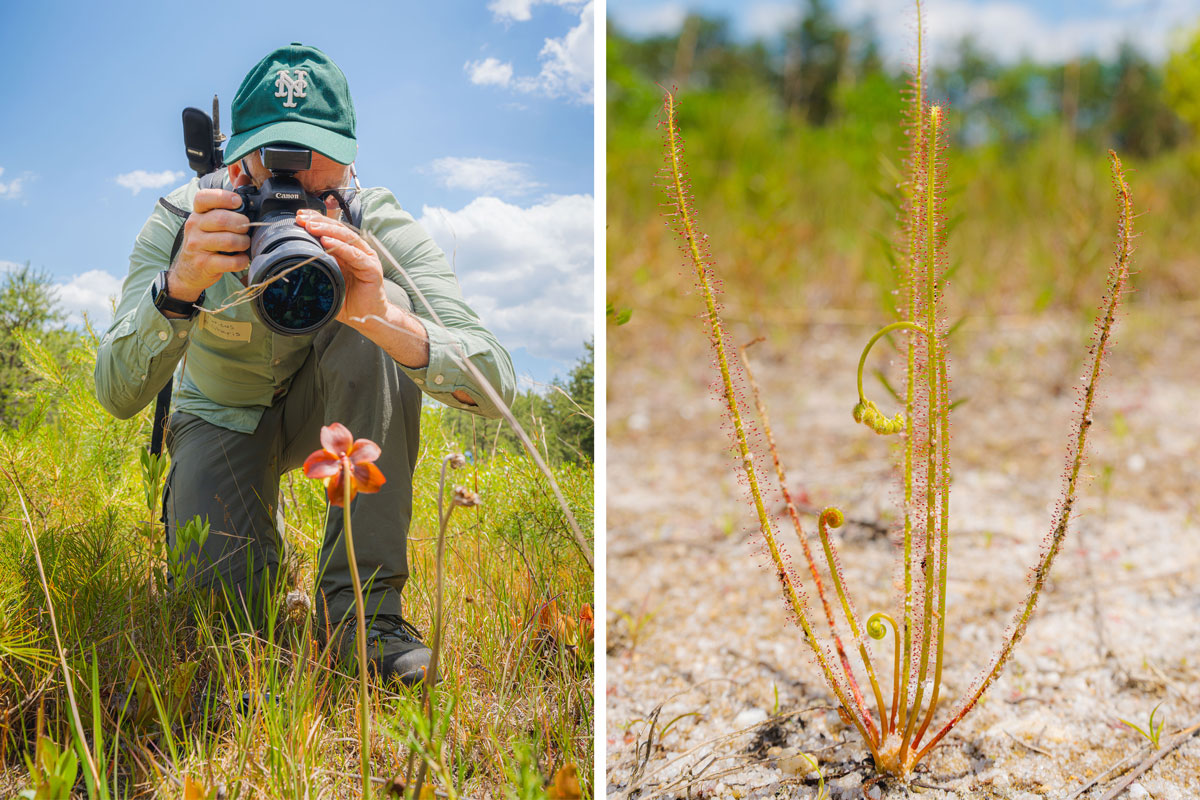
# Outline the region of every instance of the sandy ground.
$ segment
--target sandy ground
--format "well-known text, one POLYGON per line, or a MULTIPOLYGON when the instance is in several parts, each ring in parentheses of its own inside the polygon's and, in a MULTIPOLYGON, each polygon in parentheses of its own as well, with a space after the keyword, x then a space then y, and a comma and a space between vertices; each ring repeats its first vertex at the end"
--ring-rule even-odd
MULTIPOLYGON (((790 621, 731 460, 711 382, 715 374, 699 320, 635 321, 608 331, 607 793, 611 797, 815 797, 816 781, 801 774, 792 755, 800 750, 818 754, 833 798, 860 797, 874 769, 857 733, 842 722, 797 625, 790 621)), ((871 798, 1101 798, 1153 752, 1146 740, 1118 721, 1121 717, 1143 725, 1158 703, 1164 750, 1182 729, 1200 722, 1200 413, 1200 311, 1136 309, 1123 319, 1096 417, 1086 483, 1072 528, 1035 616, 1003 677, 905 785, 892 780, 870 788, 871 798)), ((972 319, 951 340, 952 397, 968 400, 954 412, 953 479, 945 696, 935 727, 988 661, 1023 596, 1057 498, 1089 325, 1083 319, 1043 318, 972 319)), ((859 326, 797 325, 773 330, 754 358, 794 493, 805 493, 814 505, 839 505, 850 519, 889 525, 895 520, 895 480, 889 444, 851 421, 856 359, 872 329, 859 326)), ((851 524, 840 531, 843 565, 860 614, 897 610, 895 542, 870 527, 851 524)), ((1118 796, 1180 800, 1200 797, 1200 735, 1188 736, 1118 796)), ((778 502, 772 509, 799 568, 803 558, 778 502)), ((890 674, 891 636, 871 648, 890 674)), ((894 412, 878 382, 869 379, 867 394, 894 412)), ((738 342, 762 332, 740 324, 732 332, 738 342)))

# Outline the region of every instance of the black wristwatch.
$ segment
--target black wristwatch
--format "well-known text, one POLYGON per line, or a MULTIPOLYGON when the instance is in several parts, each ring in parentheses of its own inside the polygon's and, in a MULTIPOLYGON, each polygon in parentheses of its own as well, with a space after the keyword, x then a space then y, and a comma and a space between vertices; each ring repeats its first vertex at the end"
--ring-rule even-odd
POLYGON ((164 270, 153 281, 151 289, 153 305, 161 312, 170 312, 184 315, 188 319, 194 318, 205 299, 205 293, 201 292, 200 296, 193 303, 169 296, 168 284, 168 272, 164 270))

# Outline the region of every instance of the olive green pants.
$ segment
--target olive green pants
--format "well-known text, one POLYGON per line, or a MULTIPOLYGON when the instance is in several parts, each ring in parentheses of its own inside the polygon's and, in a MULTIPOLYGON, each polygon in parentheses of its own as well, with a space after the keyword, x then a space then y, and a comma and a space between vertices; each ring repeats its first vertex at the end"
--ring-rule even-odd
MULTIPOLYGON (((421 391, 383 350, 348 326, 333 321, 315 336, 312 351, 285 394, 265 411, 255 432, 247 434, 221 428, 191 414, 176 412, 170 418, 165 440, 172 459, 163 498, 168 547, 175 547, 176 531, 197 516, 208 521, 211 530, 202 548, 193 543, 189 555, 196 557, 187 577, 201 588, 223 583, 241 605, 256 588, 277 578, 284 542, 277 517, 280 478, 285 472, 300 467, 308 455, 321 447, 319 436, 322 425, 341 421, 356 438, 368 438, 380 445, 382 454, 377 463, 387 482, 377 494, 359 494, 350 506, 358 568, 367 598, 366 614, 401 614, 401 594, 407 578, 406 539, 412 508, 412 474, 418 456, 421 391)), ((337 624, 354 606, 350 568, 345 550, 342 509, 333 507, 325 526, 316 599, 318 628, 337 624)))

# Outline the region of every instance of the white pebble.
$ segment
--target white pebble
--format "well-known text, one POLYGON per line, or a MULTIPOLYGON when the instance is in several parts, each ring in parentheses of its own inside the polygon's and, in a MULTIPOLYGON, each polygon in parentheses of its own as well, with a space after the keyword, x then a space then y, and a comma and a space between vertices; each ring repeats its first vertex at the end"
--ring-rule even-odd
POLYGON ((1150 796, 1148 791, 1139 783, 1135 783, 1131 784, 1128 789, 1129 797, 1135 800, 1141 800, 1150 796))
POLYGON ((752 708, 743 711, 736 716, 733 722, 733 729, 738 730, 766 721, 768 714, 764 709, 752 708))

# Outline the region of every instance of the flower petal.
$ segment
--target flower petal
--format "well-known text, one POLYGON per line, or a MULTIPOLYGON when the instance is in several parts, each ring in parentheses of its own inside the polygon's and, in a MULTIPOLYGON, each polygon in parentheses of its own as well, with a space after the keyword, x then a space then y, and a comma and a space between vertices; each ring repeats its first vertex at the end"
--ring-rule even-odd
POLYGON ((306 477, 314 479, 322 479, 330 477, 338 472, 340 468, 340 462, 337 457, 322 448, 314 452, 304 462, 303 469, 306 477))
POLYGON ((323 447, 335 456, 340 456, 347 453, 353 445, 353 436, 345 426, 338 422, 334 422, 329 426, 323 426, 320 435, 320 440, 323 447))
POLYGON ((356 464, 375 461, 380 457, 381 453, 380 447, 375 443, 368 439, 357 439, 353 444, 349 452, 351 462, 356 464))
POLYGON ((374 493, 379 491, 386 481, 385 475, 372 463, 353 464, 352 471, 354 484, 357 490, 366 493, 374 493))
POLYGON ((339 507, 343 506, 344 497, 343 482, 343 471, 339 468, 334 475, 324 479, 328 500, 330 505, 339 507))

